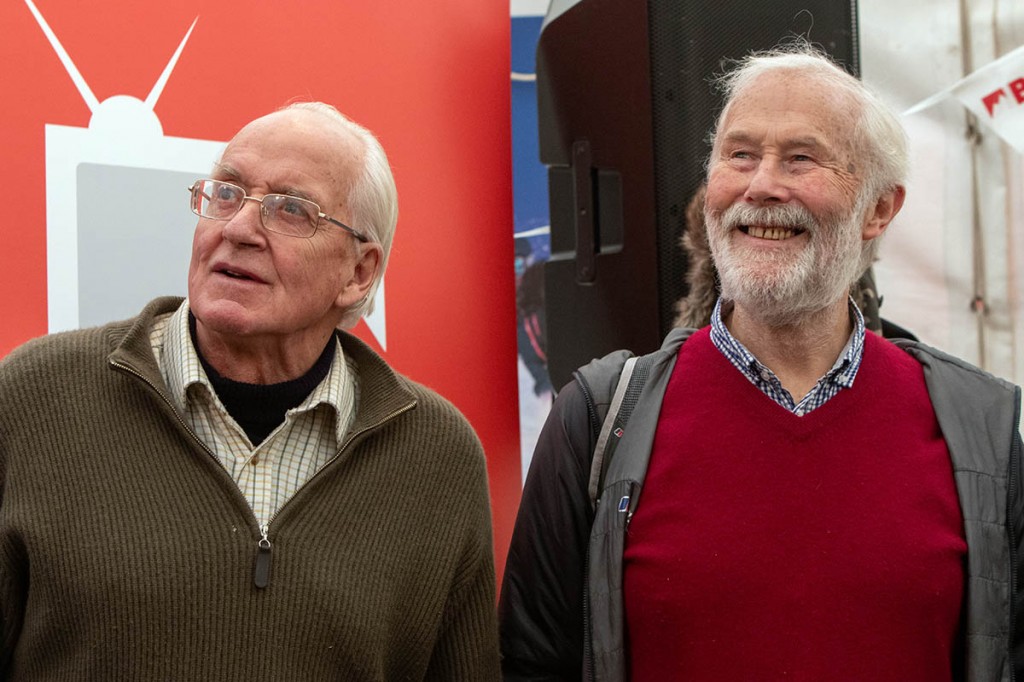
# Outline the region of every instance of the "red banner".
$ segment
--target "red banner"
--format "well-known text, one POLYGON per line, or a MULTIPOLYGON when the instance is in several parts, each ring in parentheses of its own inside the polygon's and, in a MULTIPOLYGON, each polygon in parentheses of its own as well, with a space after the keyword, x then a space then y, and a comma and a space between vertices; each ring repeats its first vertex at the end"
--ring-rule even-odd
MULTIPOLYGON (((186 173, 174 159, 180 149, 204 152, 231 137, 241 125, 294 99, 325 100, 375 132, 389 154, 400 194, 400 221, 385 285, 384 325, 373 335, 362 322, 356 332, 376 346, 395 368, 451 398, 477 429, 488 455, 500 574, 520 487, 516 392, 509 109, 509 18, 507 5, 469 0, 363 2, 303 1, 286 4, 232 0, 216 3, 145 3, 117 0, 97 4, 15 0, 0 5, 5 38, 0 44, 0 78, 5 96, 2 179, 12 210, 3 222, 0 267, 0 356, 29 338, 66 325, 53 319, 71 319, 103 296, 89 297, 95 249, 119 263, 118 245, 132 243, 130 232, 112 242, 87 239, 94 218, 112 213, 141 230, 168 219, 160 206, 170 200, 188 210, 185 187, 171 186, 151 204, 123 205, 89 192, 99 180, 123 183, 143 170, 186 173), (138 130, 119 127, 124 120, 138 121, 138 130)), ((174 217, 167 231, 182 230, 189 242, 194 219, 174 217)), ((147 250, 154 269, 168 257, 155 240, 147 250)))

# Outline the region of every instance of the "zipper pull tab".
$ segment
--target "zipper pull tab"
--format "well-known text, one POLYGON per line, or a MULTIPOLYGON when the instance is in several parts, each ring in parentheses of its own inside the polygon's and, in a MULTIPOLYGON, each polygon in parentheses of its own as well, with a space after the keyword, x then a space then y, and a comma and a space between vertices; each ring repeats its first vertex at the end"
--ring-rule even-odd
POLYGON ((268 525, 261 526, 262 537, 257 544, 257 551, 254 574, 254 582, 256 588, 263 589, 269 585, 271 562, 271 551, 272 547, 268 537, 268 525))
POLYGON ((624 530, 628 532, 629 526, 635 513, 637 505, 637 494, 638 492, 636 483, 630 483, 627 495, 623 497, 620 501, 619 511, 627 513, 624 523, 624 530))

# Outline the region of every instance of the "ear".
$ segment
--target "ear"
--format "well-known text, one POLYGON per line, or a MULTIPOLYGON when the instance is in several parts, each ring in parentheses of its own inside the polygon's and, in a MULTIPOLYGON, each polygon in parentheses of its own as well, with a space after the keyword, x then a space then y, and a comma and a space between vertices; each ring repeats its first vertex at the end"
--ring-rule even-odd
POLYGON ((876 238, 882 234, 901 209, 905 199, 905 188, 899 185, 894 188, 882 194, 877 201, 872 211, 866 216, 862 232, 862 239, 866 241, 876 238))
POLYGON ((366 296, 375 280, 382 262, 382 249, 379 243, 367 243, 358 245, 358 255, 353 267, 352 275, 340 293, 336 302, 339 308, 346 309, 357 303, 366 296))

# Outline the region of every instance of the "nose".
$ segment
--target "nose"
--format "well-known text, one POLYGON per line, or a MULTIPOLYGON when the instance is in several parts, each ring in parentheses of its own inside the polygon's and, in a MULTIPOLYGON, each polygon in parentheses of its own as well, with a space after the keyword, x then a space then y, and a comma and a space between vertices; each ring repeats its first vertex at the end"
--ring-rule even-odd
POLYGON ((783 203, 790 201, 790 188, 788 182, 788 177, 779 159, 771 155, 766 155, 759 160, 757 167, 752 172, 744 197, 747 202, 761 205, 783 203))
POLYGON ((232 218, 223 223, 222 232, 225 239, 237 245, 250 245, 263 246, 266 241, 266 234, 262 221, 262 204, 260 199, 252 197, 244 197, 242 206, 232 218))

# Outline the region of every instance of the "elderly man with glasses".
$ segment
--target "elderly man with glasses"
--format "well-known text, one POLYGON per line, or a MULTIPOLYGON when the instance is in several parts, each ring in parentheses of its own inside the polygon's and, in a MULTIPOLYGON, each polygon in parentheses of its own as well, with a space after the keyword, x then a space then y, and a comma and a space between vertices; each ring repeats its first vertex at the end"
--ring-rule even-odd
POLYGON ((133 320, 37 339, 0 362, 0 675, 4 679, 205 679, 486 680, 498 678, 493 559, 485 460, 479 441, 458 410, 433 392, 397 374, 370 348, 342 330, 370 309, 387 260, 397 217, 397 195, 386 155, 373 135, 326 104, 303 102, 251 122, 228 145, 210 177, 190 186, 192 211, 198 216, 188 277, 188 299, 158 298, 133 320))

